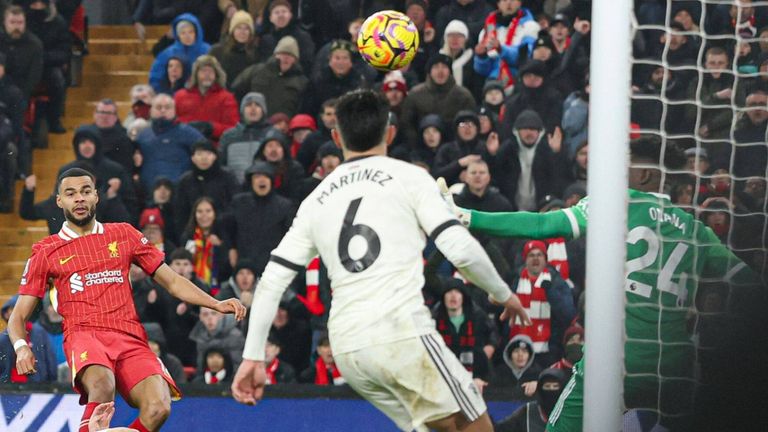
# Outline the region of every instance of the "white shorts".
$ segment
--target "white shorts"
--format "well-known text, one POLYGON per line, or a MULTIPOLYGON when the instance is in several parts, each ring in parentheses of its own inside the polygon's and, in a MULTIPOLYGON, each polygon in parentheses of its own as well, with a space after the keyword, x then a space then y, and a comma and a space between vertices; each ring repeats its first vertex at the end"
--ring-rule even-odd
POLYGON ((480 417, 487 409, 481 395, 475 385, 472 376, 446 346, 441 336, 435 333, 367 348, 334 356, 335 362, 346 382, 357 392, 393 420, 399 428, 405 431, 426 430, 425 423, 445 418, 459 411, 471 422, 480 417))

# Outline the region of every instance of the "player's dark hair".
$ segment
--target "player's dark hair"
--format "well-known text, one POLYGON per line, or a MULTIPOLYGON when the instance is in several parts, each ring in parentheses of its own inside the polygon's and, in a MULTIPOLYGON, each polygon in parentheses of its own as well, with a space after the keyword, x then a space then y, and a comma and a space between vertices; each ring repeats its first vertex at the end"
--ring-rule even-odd
POLYGON ((656 164, 669 170, 678 170, 683 168, 686 162, 686 158, 682 149, 673 140, 667 140, 665 144, 657 135, 642 135, 638 138, 631 140, 630 145, 630 150, 633 162, 656 164))
POLYGON ((96 182, 96 179, 93 173, 81 168, 70 168, 59 175, 57 179, 56 188, 57 193, 61 185, 62 181, 66 178, 73 177, 89 177, 95 186, 96 182))
POLYGON ((171 253, 169 262, 173 263, 171 262, 178 260, 186 260, 193 264, 194 258, 192 254, 187 250, 182 247, 177 248, 171 253))
POLYGON ((358 152, 366 151, 381 143, 388 123, 389 105, 384 96, 377 92, 367 89, 362 89, 349 92, 339 98, 336 108, 337 127, 344 141, 345 146, 350 150, 358 152))

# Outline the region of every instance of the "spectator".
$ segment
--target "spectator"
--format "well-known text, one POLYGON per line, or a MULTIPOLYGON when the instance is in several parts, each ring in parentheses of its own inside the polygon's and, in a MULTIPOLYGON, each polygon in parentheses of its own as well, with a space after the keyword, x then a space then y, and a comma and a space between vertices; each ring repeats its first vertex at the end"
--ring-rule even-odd
MULTIPOLYGON (((731 107, 720 107, 731 104, 732 92, 734 77, 730 69, 729 55, 725 50, 719 47, 712 47, 706 50, 703 77, 700 84, 698 80, 691 80, 687 93, 687 100, 701 101, 702 106, 699 110, 698 105, 688 104, 685 115, 689 125, 698 124, 697 136, 701 138, 714 139, 725 139, 729 138, 733 114, 731 107)), ((707 145, 710 156, 716 163, 728 163, 722 154, 727 144, 718 143, 707 145)))
POLYGON ((281 112, 291 116, 296 114, 299 110, 299 105, 309 81, 298 62, 299 58, 299 46, 295 38, 291 36, 282 37, 274 48, 274 55, 263 62, 248 67, 236 77, 231 85, 232 90, 239 99, 248 92, 257 92, 264 95, 267 104, 273 112, 281 112))
MULTIPOLYGON (((170 62, 171 58, 175 57, 179 59, 183 67, 183 71, 191 70, 193 64, 199 56, 206 54, 211 47, 203 40, 203 30, 197 18, 191 14, 185 13, 175 17, 172 23, 173 44, 163 50, 158 54, 151 67, 149 74, 149 82, 156 92, 161 93, 163 88, 163 79, 166 75, 166 69, 170 62)), ((175 84, 176 80, 171 82, 175 84)))
POLYGON ((301 180, 292 197, 294 201, 299 203, 303 201, 322 181, 326 177, 343 161, 343 155, 341 150, 332 142, 326 142, 318 151, 317 157, 318 165, 311 176, 301 180))
POLYGON ((481 101, 481 106, 494 113, 497 120, 501 112, 506 97, 505 96, 503 84, 499 81, 493 80, 487 80, 482 88, 481 101))
POLYGON ((402 73, 400 70, 387 73, 382 84, 381 90, 387 98, 390 107, 390 111, 399 117, 402 115, 402 110, 403 102, 408 92, 407 85, 402 73))
POLYGON ((508 139, 512 133, 511 127, 520 113, 526 110, 534 110, 543 121, 547 131, 551 133, 560 127, 563 111, 563 101, 561 95, 547 81, 545 64, 539 60, 530 60, 520 68, 520 83, 516 86, 515 93, 506 100, 500 116, 501 127, 500 132, 502 139, 508 139))
POLYGON ((436 114, 430 114, 421 119, 419 126, 419 139, 411 152, 410 159, 415 162, 423 163, 431 172, 434 168, 434 162, 443 142, 444 132, 444 125, 440 117, 436 114))
POLYGON ((223 132, 235 126, 238 115, 237 104, 234 97, 225 87, 226 75, 214 56, 202 55, 195 60, 192 70, 192 75, 186 88, 182 89, 175 93, 174 98, 177 113, 178 121, 185 123, 208 123, 205 128, 211 131, 211 138, 216 143, 223 132))
POLYGON ((746 97, 746 113, 737 124, 734 134, 735 143, 734 147, 733 174, 739 178, 755 176, 766 177, 766 166, 768 162, 768 150, 766 146, 766 131, 768 127, 768 96, 765 92, 758 90, 746 97))
POLYGON ((464 22, 457 20, 452 20, 445 28, 443 40, 443 44, 439 51, 442 54, 448 55, 452 60, 452 73, 457 85, 463 86, 478 100, 485 82, 485 78, 477 74, 474 69, 474 53, 473 49, 466 46, 469 39, 469 30, 467 26, 464 22))
POLYGON ((190 76, 190 66, 186 65, 180 56, 170 56, 163 68, 163 74, 158 84, 152 86, 153 90, 158 94, 166 94, 173 97, 176 92, 184 88, 190 76))
POLYGON ((322 68, 317 75, 312 77, 308 92, 304 99, 303 112, 317 112, 324 101, 329 99, 338 97, 347 92, 355 89, 368 86, 363 74, 353 68, 352 56, 358 54, 353 44, 347 40, 337 39, 331 45, 327 62, 327 66, 322 68))
POLYGON ((223 170, 218 161, 218 154, 212 143, 206 140, 201 140, 192 145, 192 169, 181 176, 176 189, 175 200, 175 209, 178 215, 177 226, 181 227, 187 223, 192 204, 202 197, 209 197, 217 209, 223 211, 228 208, 232 198, 240 190, 240 185, 234 175, 227 171, 223 170))
POLYGON ((178 244, 178 231, 176 227, 176 220, 173 202, 174 187, 170 180, 161 178, 156 181, 153 185, 150 198, 144 207, 150 208, 155 207, 159 209, 164 223, 163 233, 165 238, 171 241, 175 244, 178 244))
MULTIPOLYGON (((266 58, 277 48, 280 40, 287 36, 294 38, 297 44, 299 54, 295 55, 296 58, 301 60, 301 67, 303 71, 312 71, 312 62, 315 52, 315 45, 310 35, 300 27, 298 20, 294 20, 290 2, 286 0, 272 0, 269 6, 269 21, 272 26, 267 33, 262 35, 259 47, 259 53, 262 58, 266 58)), ((293 115, 293 111, 286 114, 293 115)), ((277 112, 284 112, 279 110, 274 110, 277 112)))
POLYGON ((311 133, 317 130, 316 120, 307 114, 297 114, 291 118, 288 124, 288 132, 292 139, 290 154, 292 158, 296 158, 303 143, 311 133))
POLYGON ((229 257, 230 241, 221 218, 217 216, 217 211, 213 199, 202 195, 194 201, 190 208, 189 218, 185 225, 184 231, 180 235, 181 244, 192 256, 193 271, 198 278, 209 287, 211 295, 215 296, 220 288, 220 281, 229 277, 231 268, 230 264, 233 259, 229 257))
POLYGON ((206 357, 206 351, 213 347, 217 347, 228 355, 234 364, 235 368, 238 366, 242 358, 242 351, 245 340, 243 334, 236 326, 236 322, 234 317, 222 314, 212 309, 201 307, 199 315, 199 321, 191 331, 189 338, 196 343, 198 360, 197 362, 198 370, 204 370, 206 357))
POLYGON ((667 69, 663 65, 649 68, 648 80, 637 91, 633 86, 633 93, 641 96, 643 98, 632 98, 631 117, 633 122, 638 124, 640 128, 645 129, 664 130, 670 132, 685 131, 684 110, 680 104, 665 104, 662 100, 675 101, 683 101, 686 96, 685 84, 689 79, 680 79, 686 75, 679 72, 683 71, 667 69), (665 93, 661 95, 664 88, 665 93))
POLYGON ((583 357, 584 335, 584 328, 578 325, 574 324, 569 327, 566 330, 563 337, 563 347, 564 345, 563 355, 561 359, 550 366, 550 368, 558 369, 562 370, 570 377, 573 365, 583 357))
MULTIPOLYGON (((418 135, 418 126, 422 118, 429 114, 438 114, 443 119, 453 119, 460 110, 475 110, 475 100, 467 89, 457 85, 451 74, 452 59, 444 54, 436 54, 429 59, 427 66, 428 74, 425 82, 417 85, 410 91, 403 104, 401 124, 406 143, 417 143, 418 135)), ((454 138, 448 135, 447 139, 454 138)))
POLYGON ((163 364, 173 379, 177 383, 187 383, 187 378, 183 366, 179 358, 172 354, 167 352, 166 345, 166 339, 162 329, 158 323, 142 323, 147 333, 147 338, 149 347, 163 364))
POLYGON ((294 206, 290 200, 273 192, 273 180, 276 172, 271 164, 261 161, 256 161, 246 172, 246 183, 252 190, 235 195, 231 207, 233 219, 232 236, 238 258, 248 258, 254 261, 257 275, 260 276, 269 259, 269 254, 277 245, 292 223, 295 212, 294 206))
POLYGON ((541 241, 535 240, 525 243, 523 250, 523 256, 525 264, 512 286, 533 322, 533 326, 523 327, 516 324, 510 330, 510 338, 523 334, 531 338, 532 346, 537 358, 537 363, 541 366, 547 366, 561 358, 563 351, 562 341, 565 331, 576 314, 572 293, 570 288, 555 269, 547 264, 547 245, 541 241))
POLYGON ((478 116, 473 111, 463 110, 456 114, 453 124, 455 140, 442 145, 436 153, 432 173, 433 177, 444 177, 448 185, 463 181, 466 169, 470 162, 481 160, 482 144, 479 139, 479 129, 480 125, 478 116))
POLYGON ((27 29, 38 37, 43 44, 43 63, 42 82, 46 88, 46 93, 49 99, 46 111, 49 133, 63 134, 66 130, 61 123, 61 118, 63 114, 67 87, 66 76, 70 61, 71 53, 71 40, 68 25, 56 12, 55 7, 51 7, 50 0, 33 0, 26 4, 27 29))
POLYGON ((9 6, 4 13, 3 32, 0 33, 0 49, 6 56, 5 69, 10 81, 21 90, 25 101, 28 102, 36 85, 40 82, 43 72, 43 45, 39 38, 27 28, 27 22, 24 10, 18 6, 9 6))
POLYGON ((10 136, 14 142, 19 143, 25 139, 23 128, 25 101, 24 95, 21 91, 13 82, 11 78, 7 73, 7 67, 9 64, 9 58, 0 50, 0 117, 5 125, 4 127, 10 132, 10 136))
POLYGON ((486 312, 473 302, 472 298, 467 292, 462 280, 451 278, 444 283, 445 289, 440 301, 433 307, 432 312, 438 331, 444 340, 446 345, 456 356, 464 367, 471 372, 476 385, 481 392, 488 383, 489 375, 489 359, 493 352, 497 337, 494 333, 495 327, 489 320, 486 312))
POLYGON ((282 341, 273 336, 267 338, 265 358, 265 366, 267 378, 266 383, 267 385, 291 383, 296 381, 296 374, 294 369, 288 362, 284 362, 279 359, 279 355, 281 351, 282 341))
MULTIPOLYGON (((5 353, 0 358, 0 383, 23 384, 29 382, 57 382, 57 362, 50 338, 43 328, 38 324, 29 322, 26 329, 27 333, 26 340, 31 348, 36 359, 36 373, 28 375, 17 374, 15 354, 7 329, 0 333, 0 352, 5 353)), ((15 295, 4 304, 0 310, 3 319, 6 324, 19 296, 15 295)))
POLYGON ((268 120, 272 127, 272 128, 277 130, 287 135, 289 131, 288 129, 288 125, 290 121, 290 117, 289 117, 284 113, 278 112, 269 116, 268 120))
POLYGON ((517 408, 513 414, 494 426, 497 432, 544 432, 550 416, 566 384, 568 377, 564 371, 550 368, 542 371, 538 378, 535 395, 535 400, 528 402, 517 408))
POLYGON ((534 396, 537 384, 537 379, 541 369, 534 361, 535 355, 533 347, 533 343, 528 335, 520 334, 510 339, 502 351, 501 356, 503 360, 503 364, 497 365, 493 370, 493 374, 490 383, 492 387, 508 389, 511 397, 517 398, 534 396))
POLYGON ((578 146, 587 139, 589 106, 590 84, 587 82, 581 90, 575 91, 568 96, 563 104, 563 111, 562 126, 564 134, 564 150, 569 158, 574 157, 578 146))
POLYGON ((159 250, 165 253, 166 259, 170 258, 171 253, 175 250, 176 245, 167 239, 164 234, 165 224, 161 210, 156 207, 143 209, 139 219, 139 227, 145 238, 159 250))
MULTIPOLYGON (((35 203, 36 175, 29 175, 24 180, 24 188, 22 188, 20 203, 19 208, 19 213, 22 219, 31 221, 44 220, 47 222, 48 230, 49 234, 54 234, 60 231, 64 221, 61 210, 56 203, 56 191, 52 192, 47 198, 39 202, 35 203)), ((97 220, 105 222, 122 222, 129 221, 131 217, 122 200, 117 194, 100 197, 102 198, 97 202, 96 215, 97 220)))
POLYGON ((232 272, 232 276, 223 283, 221 289, 216 297, 220 300, 225 300, 231 298, 236 298, 240 300, 249 308, 258 280, 254 263, 250 260, 246 259, 239 259, 232 272))
POLYGON ((346 382, 335 365, 328 336, 322 336, 319 342, 316 350, 318 355, 313 365, 301 372, 298 378, 298 382, 309 383, 313 383, 320 386, 337 385, 344 385, 346 382))
POLYGON ((118 108, 115 102, 111 99, 103 99, 97 103, 93 116, 94 122, 90 125, 81 126, 78 130, 89 129, 99 134, 101 141, 101 151, 104 156, 121 165, 126 173, 130 175, 134 172, 134 163, 133 158, 135 151, 134 145, 128 136, 126 129, 120 124, 118 116, 118 108))
POLYGON ((147 84, 137 84, 132 87, 130 91, 131 107, 131 112, 127 115, 122 124, 124 129, 130 130, 133 123, 136 119, 150 120, 151 99, 155 96, 155 92, 153 88, 147 84))
POLYGON ((225 73, 226 79, 226 87, 229 88, 236 77, 245 69, 249 66, 258 62, 257 47, 257 41, 255 36, 253 19, 249 13, 243 10, 239 10, 233 14, 229 22, 228 33, 225 40, 214 45, 210 50, 209 54, 218 60, 225 73))
MULTIPOLYGON (((199 367, 197 362, 195 342, 189 338, 191 331, 199 321, 197 307, 191 306, 169 294, 166 290, 160 288, 157 292, 157 298, 155 307, 158 312, 153 321, 158 322, 161 326, 167 338, 168 346, 168 351, 176 356, 181 360, 183 365, 199 367)), ((170 267, 178 274, 189 280, 199 288, 208 294, 211 289, 195 275, 194 271, 192 254, 180 246, 170 255, 170 267)))
POLYGON ((50 340, 50 344, 54 352, 56 361, 57 368, 68 368, 66 360, 66 355, 63 348, 63 317, 57 312, 52 303, 52 298, 57 295, 56 291, 52 290, 42 299, 42 309, 38 318, 37 323, 47 334, 50 340))
POLYGON ((301 164, 291 158, 289 138, 284 134, 275 129, 268 131, 263 140, 263 143, 255 155, 255 159, 269 163, 274 168, 273 187, 276 192, 285 197, 291 197, 298 193, 298 189, 301 182, 305 176, 301 164))
MULTIPOLYGON (((21 91, 5 78, 4 73, 5 55, 0 52, 0 213, 13 213, 14 191, 17 169, 21 158, 19 154, 19 147, 25 147, 23 151, 27 153, 24 134, 22 129, 23 103, 21 91)), ((23 168, 21 172, 26 172, 23 168)))
POLYGON ((203 367, 200 371, 199 375, 193 379, 192 383, 203 383, 207 385, 216 385, 221 386, 232 381, 235 369, 230 352, 225 348, 214 344, 208 348, 202 353, 203 363, 203 367))
POLYGON ((220 145, 223 165, 233 174, 241 184, 244 180, 244 173, 251 164, 257 151, 261 146, 264 135, 271 127, 267 119, 267 104, 263 94, 255 92, 250 92, 243 97, 240 106, 240 115, 241 121, 234 127, 228 130, 221 136, 220 145))
POLYGON ((451 0, 442 2, 444 5, 440 7, 436 15, 435 21, 436 39, 442 40, 446 27, 453 21, 459 21, 465 23, 468 29, 468 39, 473 41, 477 39, 484 25, 485 20, 488 15, 493 12, 493 8, 488 1, 478 0, 451 0))
POLYGON ((529 10, 522 7, 522 0, 497 0, 497 11, 490 13, 486 18, 484 26, 479 36, 475 51, 474 68, 477 73, 489 79, 499 80, 503 83, 505 91, 509 92, 515 84, 519 65, 525 63, 525 59, 520 58, 522 46, 527 46, 527 53, 533 53, 533 45, 537 38, 540 27, 529 10))
POLYGON ((580 86, 585 80, 589 65, 590 39, 591 23, 587 19, 576 17, 573 27, 573 34, 569 36, 570 21, 565 14, 557 13, 551 22, 547 30, 551 40, 554 52, 560 59, 559 63, 550 76, 559 92, 563 95, 570 93, 580 86))
POLYGON ((134 221, 137 215, 138 205, 130 176, 121 165, 104 156, 102 140, 100 134, 92 128, 80 128, 74 135, 72 143, 74 153, 76 160, 62 166, 59 170, 57 176, 71 168, 82 168, 94 174, 96 178, 96 186, 100 194, 108 199, 119 197, 129 214, 129 218, 123 221, 134 221))
POLYGON ((323 102, 319 115, 320 120, 318 129, 307 136, 297 154, 297 159, 303 166, 307 174, 312 174, 316 165, 316 156, 320 147, 327 142, 332 141, 331 130, 336 126, 336 99, 329 99, 323 102))
POLYGON ((404 13, 411 19, 419 33, 419 45, 417 49, 416 54, 408 69, 410 72, 415 73, 419 80, 423 80, 428 68, 427 63, 429 58, 436 53, 439 47, 437 43, 436 32, 431 22, 428 21, 427 8, 428 10, 428 2, 424 0, 406 0, 404 13))
POLYGON ((305 321, 298 318, 291 310, 285 302, 281 302, 276 313, 270 332, 273 336, 282 342, 282 348, 279 356, 280 360, 288 363, 292 366, 294 370, 305 370, 309 365, 311 345, 312 343, 312 334, 309 327, 305 321))
POLYGON ((484 160, 481 159, 469 162, 466 172, 465 181, 466 185, 461 192, 454 197, 456 204, 463 208, 471 209, 488 212, 509 212, 517 210, 512 203, 495 188, 490 186, 492 180, 488 165, 484 160))
POLYGON ((151 119, 151 126, 140 133, 137 138, 138 148, 141 154, 142 163, 137 165, 141 167, 141 180, 146 190, 150 189, 158 178, 166 178, 175 183, 183 173, 191 169, 191 150, 192 144, 203 139, 202 135, 195 129, 187 125, 175 123, 176 115, 174 100, 170 96, 163 94, 159 94, 152 100, 151 119))

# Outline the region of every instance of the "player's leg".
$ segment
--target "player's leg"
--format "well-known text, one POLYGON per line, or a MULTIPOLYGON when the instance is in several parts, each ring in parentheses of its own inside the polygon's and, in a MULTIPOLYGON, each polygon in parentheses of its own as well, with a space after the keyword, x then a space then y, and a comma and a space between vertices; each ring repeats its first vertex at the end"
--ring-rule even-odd
POLYGON ((425 423, 430 429, 442 432, 453 432, 457 431, 466 432, 488 432, 493 431, 493 424, 487 412, 482 414, 479 418, 474 421, 470 422, 460 411, 445 418, 438 420, 425 423))
POLYGON ((127 399, 129 403, 139 409, 139 417, 129 426, 140 431, 157 431, 165 422, 169 416, 171 409, 170 405, 171 401, 171 396, 168 384, 162 376, 158 375, 152 375, 144 379, 133 387, 130 391, 127 399))
POLYGON ((102 403, 113 401, 115 394, 115 378, 113 373, 109 368, 99 365, 89 365, 74 378, 82 390, 84 396, 87 396, 87 401, 78 431, 83 432, 88 432, 88 422, 96 407, 102 403))
POLYGON ((108 346, 98 339, 93 331, 77 331, 68 335, 64 341, 64 348, 71 371, 73 388, 80 394, 80 404, 85 406, 79 430, 83 432, 88 432, 88 422, 95 408, 101 403, 108 402, 114 400, 116 384, 113 370, 114 366, 107 352, 108 346))

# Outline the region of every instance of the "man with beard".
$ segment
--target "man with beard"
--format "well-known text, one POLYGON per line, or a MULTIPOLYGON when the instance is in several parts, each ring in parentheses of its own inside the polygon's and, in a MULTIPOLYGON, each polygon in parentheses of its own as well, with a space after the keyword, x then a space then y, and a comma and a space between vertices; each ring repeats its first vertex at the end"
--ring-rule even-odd
POLYGON ((28 5, 26 11, 28 29, 42 41, 43 49, 43 80, 49 100, 46 112, 49 132, 58 134, 66 131, 62 124, 60 119, 63 114, 67 88, 66 75, 66 70, 69 66, 71 54, 71 39, 67 24, 50 5, 50 0, 32 0, 28 5))
POLYGON ((510 416, 495 425, 496 432, 544 432, 550 415, 558 399, 564 388, 567 378, 563 370, 549 368, 540 373, 537 385, 536 399, 521 406, 510 416))
POLYGON ((95 219, 95 209, 99 199, 92 173, 75 167, 61 174, 57 182, 57 202, 67 220, 58 234, 47 237, 34 245, 21 280, 18 301, 8 323, 9 334, 16 354, 16 369, 20 375, 36 374, 36 359, 27 341, 26 324, 40 300, 47 293, 49 277, 57 288, 57 309, 64 319, 64 348, 73 376, 73 388, 81 394, 80 403, 87 404, 79 431, 84 432, 94 409, 101 403, 112 401, 117 390, 131 405, 139 408, 139 416, 130 426, 140 431, 158 430, 170 414, 170 396, 181 396, 175 383, 147 344, 146 333, 137 317, 128 276, 131 263, 135 263, 171 294, 189 303, 233 314, 240 320, 245 316, 245 309, 239 301, 232 299, 219 302, 176 274, 164 261, 163 255, 134 228, 127 224, 102 224, 95 219))
POLYGON ((9 6, 4 13, 3 32, 0 32, 0 50, 7 55, 6 72, 12 83, 21 89, 26 102, 28 102, 34 88, 41 79, 43 68, 43 44, 37 36, 27 30, 27 22, 24 10, 18 6, 9 6))

